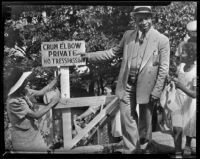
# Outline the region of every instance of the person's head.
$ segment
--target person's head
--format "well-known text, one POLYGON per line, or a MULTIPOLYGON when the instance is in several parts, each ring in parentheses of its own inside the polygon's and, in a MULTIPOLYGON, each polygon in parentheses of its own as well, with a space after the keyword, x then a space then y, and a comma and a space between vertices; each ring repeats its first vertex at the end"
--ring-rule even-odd
POLYGON ((196 62, 196 55, 197 47, 196 49, 197 45, 196 47, 197 44, 193 42, 187 42, 183 47, 182 53, 180 54, 180 58, 181 62, 188 64, 193 64, 194 62, 195 60, 196 62))
POLYGON ((185 38, 183 46, 182 51, 175 55, 176 57, 177 55, 177 63, 180 64, 182 62, 186 63, 187 61, 189 62, 190 60, 187 60, 188 56, 188 53, 190 57, 191 55, 195 53, 195 56, 192 57, 196 59, 196 53, 197 37, 197 21, 195 20, 190 22, 186 25, 186 28, 188 33, 187 36, 186 34, 187 38, 185 38))
POLYGON ((195 20, 190 22, 189 22, 186 27, 188 32, 188 36, 189 35, 191 39, 196 39, 197 35, 197 21, 195 20))
POLYGON ((197 44, 196 40, 197 34, 197 21, 195 20, 190 22, 189 22, 186 27, 190 37, 187 42, 183 45, 183 49, 181 54, 180 57, 181 62, 183 62, 187 64, 193 63, 196 59, 197 44))
POLYGON ((9 96, 13 95, 12 96, 16 95, 23 94, 27 91, 26 90, 25 88, 28 82, 28 76, 29 78, 32 72, 24 72, 20 69, 19 68, 15 68, 11 70, 8 75, 8 78, 4 79, 6 80, 4 84, 6 85, 8 92, 8 96, 9 96))
POLYGON ((110 86, 105 86, 104 89, 104 94, 109 95, 113 94, 112 93, 112 90, 110 86))
POLYGON ((135 6, 134 9, 134 16, 136 24, 138 27, 140 31, 145 32, 146 32, 151 28, 152 24, 152 17, 154 13, 152 12, 151 7, 152 6, 135 6))

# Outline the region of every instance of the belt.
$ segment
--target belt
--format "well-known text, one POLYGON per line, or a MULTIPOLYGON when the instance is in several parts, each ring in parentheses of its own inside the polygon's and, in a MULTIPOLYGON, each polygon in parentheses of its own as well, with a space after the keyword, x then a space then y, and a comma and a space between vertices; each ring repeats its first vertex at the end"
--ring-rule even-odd
POLYGON ((128 79, 128 83, 132 85, 135 85, 137 80, 137 78, 130 75, 129 75, 128 79))

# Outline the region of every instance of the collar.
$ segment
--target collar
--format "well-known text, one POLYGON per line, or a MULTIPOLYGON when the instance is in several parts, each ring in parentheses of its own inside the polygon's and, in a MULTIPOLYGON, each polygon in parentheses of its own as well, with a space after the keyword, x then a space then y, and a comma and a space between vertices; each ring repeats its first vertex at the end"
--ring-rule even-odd
MULTIPOLYGON (((154 29, 152 25, 149 30, 145 33, 145 37, 144 38, 148 39, 149 36, 151 31, 154 29)), ((140 38, 142 34, 142 33, 139 29, 138 27, 137 30, 137 38, 140 38)))
POLYGON ((153 26, 151 26, 149 30, 147 32, 145 37, 148 38, 150 34, 153 29, 153 26))

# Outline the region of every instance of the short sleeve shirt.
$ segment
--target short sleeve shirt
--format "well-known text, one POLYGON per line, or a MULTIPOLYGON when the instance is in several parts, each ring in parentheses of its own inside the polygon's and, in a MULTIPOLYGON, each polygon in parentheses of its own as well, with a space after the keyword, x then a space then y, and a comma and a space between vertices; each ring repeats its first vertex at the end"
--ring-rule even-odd
POLYGON ((9 118, 12 125, 13 126, 18 128, 23 129, 25 130, 31 128, 29 127, 33 127, 30 125, 34 123, 34 119, 28 118, 26 116, 29 111, 33 111, 29 108, 29 106, 26 101, 25 99, 21 98, 9 98, 7 101, 7 109, 9 118))

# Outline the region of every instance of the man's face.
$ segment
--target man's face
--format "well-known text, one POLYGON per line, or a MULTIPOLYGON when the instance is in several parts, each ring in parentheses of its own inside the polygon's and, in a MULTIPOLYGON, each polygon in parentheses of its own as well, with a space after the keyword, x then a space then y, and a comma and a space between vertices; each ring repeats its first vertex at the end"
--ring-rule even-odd
POLYGON ((138 13, 140 14, 136 14, 135 17, 136 23, 140 30, 143 31, 147 32, 150 28, 152 25, 151 15, 150 14, 138 13))

